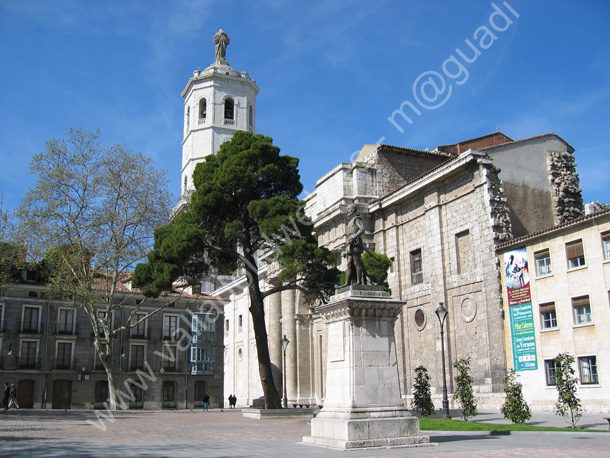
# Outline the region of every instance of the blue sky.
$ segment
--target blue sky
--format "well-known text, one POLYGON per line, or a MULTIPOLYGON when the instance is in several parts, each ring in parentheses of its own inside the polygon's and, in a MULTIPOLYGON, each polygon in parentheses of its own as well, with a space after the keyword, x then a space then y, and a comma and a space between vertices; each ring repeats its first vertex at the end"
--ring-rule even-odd
POLYGON ((384 143, 420 149, 452 143, 500 130, 515 140, 554 131, 574 147, 585 203, 596 200, 610 204, 610 190, 606 183, 610 164, 610 4, 607 0, 535 2, 522 0, 494 1, 500 15, 490 1, 295 1, 154 1, 0 0, 0 159, 2 166, 0 193, 5 211, 16 207, 34 179, 28 172, 29 161, 49 139, 63 137, 69 126, 101 131, 103 144, 120 143, 154 158, 156 166, 170 171, 170 192, 179 197, 183 104, 180 94, 195 68, 206 68, 214 61, 213 35, 221 26, 232 39, 226 54, 230 65, 240 71, 248 71, 260 89, 257 101, 257 132, 271 136, 284 153, 299 157, 301 174, 306 191, 313 191, 317 179, 341 162, 346 162, 365 143, 384 143), (406 101, 412 103, 420 114, 407 107, 412 124, 396 117, 400 131, 387 118, 406 101))

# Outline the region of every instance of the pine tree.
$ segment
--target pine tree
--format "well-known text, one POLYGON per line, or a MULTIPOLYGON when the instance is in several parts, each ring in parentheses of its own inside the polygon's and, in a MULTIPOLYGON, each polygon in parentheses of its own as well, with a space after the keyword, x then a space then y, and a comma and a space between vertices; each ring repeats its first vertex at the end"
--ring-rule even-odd
POLYGON ((414 397, 411 403, 412 408, 420 417, 424 417, 430 415, 434 412, 434 405, 431 398, 430 376, 428 374, 427 369, 423 366, 419 366, 415 369, 416 375, 413 393, 414 397))
POLYGON ((462 418, 467 421, 470 418, 476 416, 478 412, 477 409, 473 391, 473 379, 470 373, 470 357, 458 359, 453 363, 453 367, 458 370, 458 375, 455 377, 456 387, 454 394, 454 398, 460 405, 462 418))
POLYGON ((501 410, 504 417, 510 420, 514 423, 523 423, 531 418, 531 411, 529 406, 523 396, 523 385, 517 381, 517 375, 513 369, 509 369, 506 374, 504 380, 506 398, 501 410))
POLYGON ((555 372, 556 384, 558 395, 558 400, 555 406, 555 413, 569 420, 573 428, 576 428, 576 424, 581 416, 584 410, 581 405, 580 400, 577 395, 577 379, 573 365, 575 361, 574 357, 568 353, 559 354, 554 360, 557 364, 557 368, 555 372))

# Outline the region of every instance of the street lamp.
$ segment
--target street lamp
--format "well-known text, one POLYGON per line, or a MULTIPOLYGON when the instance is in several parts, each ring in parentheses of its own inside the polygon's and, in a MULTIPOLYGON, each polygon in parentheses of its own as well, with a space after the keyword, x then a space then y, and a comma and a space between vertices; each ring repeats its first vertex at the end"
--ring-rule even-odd
POLYGON ((287 408, 288 405, 287 400, 286 373, 286 350, 289 343, 289 341, 286 336, 287 335, 284 335, 281 341, 282 346, 283 350, 283 408, 287 408))
POLYGON ((445 360, 444 341, 444 324, 448 313, 444 306, 443 302, 440 302, 438 307, 435 312, 438 318, 440 325, 441 342, 442 360, 443 384, 442 390, 443 392, 443 397, 442 401, 443 411, 442 418, 450 419, 451 417, 449 411, 449 403, 447 395, 446 372, 445 360))

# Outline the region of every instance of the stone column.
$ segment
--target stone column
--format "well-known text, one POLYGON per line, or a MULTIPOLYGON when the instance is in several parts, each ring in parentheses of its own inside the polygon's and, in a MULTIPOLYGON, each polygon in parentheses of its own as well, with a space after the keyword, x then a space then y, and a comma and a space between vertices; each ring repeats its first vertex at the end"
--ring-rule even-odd
MULTIPOLYGON (((287 290, 281 292, 282 326, 282 334, 286 336, 289 342, 286 353, 286 379, 288 403, 296 402, 297 390, 297 341, 295 319, 295 290, 287 290)), ((281 395, 283 398, 283 390, 281 395)))
POLYGON ((280 293, 277 293, 269 296, 268 329, 268 337, 270 357, 272 366, 272 372, 275 385, 277 390, 281 393, 282 385, 282 350, 281 341, 282 337, 281 314, 281 297, 280 293))

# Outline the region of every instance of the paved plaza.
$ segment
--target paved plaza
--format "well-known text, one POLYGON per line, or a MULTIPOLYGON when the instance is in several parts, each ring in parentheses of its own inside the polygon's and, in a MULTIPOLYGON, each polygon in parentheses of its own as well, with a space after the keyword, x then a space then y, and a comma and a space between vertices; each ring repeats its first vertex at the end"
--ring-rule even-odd
MULTIPOLYGON (((0 413, 0 457, 70 457, 74 458, 97 457, 145 458, 162 457, 227 457, 236 458, 259 457, 342 457, 391 457, 424 456, 428 458, 531 457, 580 458, 610 456, 610 433, 569 432, 565 433, 538 432, 426 432, 437 445, 419 448, 381 449, 361 451, 336 451, 300 444, 302 437, 310 434, 310 426, 305 419, 272 419, 260 420, 244 418, 239 410, 185 411, 116 411, 114 422, 105 421, 106 432, 90 424, 87 420, 97 420, 93 411, 61 411, 11 410, 0 413)), ((551 413, 537 413, 529 423, 542 426, 567 426, 563 420, 551 413)), ((608 425, 603 414, 583 416, 578 426, 608 431, 608 425)), ((474 421, 506 423, 498 412, 483 412, 474 421)))

